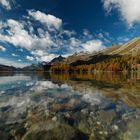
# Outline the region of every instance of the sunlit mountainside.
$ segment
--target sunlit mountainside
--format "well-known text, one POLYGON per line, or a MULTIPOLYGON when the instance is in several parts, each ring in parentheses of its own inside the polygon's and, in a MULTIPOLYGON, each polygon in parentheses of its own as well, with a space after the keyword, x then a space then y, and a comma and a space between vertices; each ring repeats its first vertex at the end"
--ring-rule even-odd
POLYGON ((139 55, 140 53, 140 38, 136 38, 124 44, 120 45, 112 45, 114 46, 107 48, 109 49, 106 49, 104 53, 110 55, 118 54, 119 55, 127 55, 125 54, 130 55, 139 55))

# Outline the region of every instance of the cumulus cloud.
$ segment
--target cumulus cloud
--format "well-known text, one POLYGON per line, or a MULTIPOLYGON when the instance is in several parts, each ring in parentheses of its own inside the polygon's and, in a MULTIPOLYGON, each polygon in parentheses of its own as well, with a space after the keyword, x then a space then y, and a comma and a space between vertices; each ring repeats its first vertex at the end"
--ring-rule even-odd
POLYGON ((49 53, 42 50, 36 50, 31 52, 32 54, 32 55, 36 56, 36 60, 39 61, 48 61, 46 62, 50 61, 58 55, 54 54, 49 54, 49 53))
POLYGON ((131 36, 121 36, 117 38, 117 42, 118 41, 120 45, 125 43, 133 39, 131 36))
POLYGON ((63 30, 63 33, 62 31, 61 35, 65 35, 69 37, 76 35, 76 32, 74 31, 63 30))
POLYGON ((11 19, 8 19, 10 20, 6 20, 8 21, 4 23, 6 24, 4 24, 2 29, 10 28, 8 29, 10 30, 4 30, 7 31, 7 35, 1 34, 0 35, 0 40, 3 41, 8 42, 14 45, 15 46, 19 46, 24 47, 26 46, 27 48, 31 48, 32 44, 32 38, 28 33, 25 29, 24 31, 24 26, 22 25, 23 24, 15 20, 11 19))
POLYGON ((12 6, 12 3, 14 3, 14 0, 0 0, 0 5, 6 9, 9 10, 11 10, 12 6))
POLYGON ((30 61, 33 61, 34 59, 34 57, 28 56, 26 56, 26 59, 30 61))
POLYGON ((12 56, 16 57, 20 56, 14 53, 12 53, 12 56))
POLYGON ((112 42, 114 42, 114 40, 110 35, 109 33, 101 30, 100 32, 96 34, 96 36, 98 39, 103 41, 104 43, 109 44, 112 42))
POLYGON ((140 0, 102 0, 104 5, 104 7, 107 11, 108 13, 112 11, 112 9, 117 9, 120 13, 122 18, 126 21, 129 26, 132 26, 134 23, 139 22, 140 22, 140 0))
POLYGON ((30 25, 25 24, 21 22, 11 19, 7 20, 3 26, 3 29, 1 26, 2 30, 4 30, 4 28, 7 33, 7 35, 3 34, 0 34, 0 40, 3 41, 13 44, 14 46, 21 47, 25 48, 29 50, 34 49, 38 49, 38 46, 40 49, 40 47, 44 48, 45 46, 45 48, 49 46, 54 45, 50 35, 48 32, 45 32, 41 37, 36 35, 36 34, 29 33, 28 30, 25 29, 25 26, 29 26, 30 29, 30 25), (7 30, 8 27, 9 30, 7 30))
POLYGON ((93 36, 90 32, 89 30, 85 29, 83 31, 83 35, 89 38, 92 38, 93 36))
POLYGON ((82 45, 84 49, 85 50, 89 52, 98 51, 104 48, 102 41, 98 40, 91 40, 89 41, 88 41, 82 44, 82 45))
MULTIPOLYGON (((11 19, 10 19, 6 21, 6 22, 1 24, 1 31, 7 32, 7 34, 0 34, 0 41, 7 42, 17 47, 21 47, 19 48, 23 51, 24 50, 20 48, 24 48, 28 50, 29 51, 36 52, 36 50, 42 50, 40 51, 45 52, 51 49, 51 46, 55 46, 58 45, 58 39, 55 39, 55 37, 51 35, 48 31, 44 31, 42 28, 38 28, 37 30, 37 34, 33 33, 30 33, 29 30, 25 29, 25 27, 33 28, 34 31, 34 27, 30 25, 27 24, 29 23, 25 23, 22 21, 18 21, 11 19), (53 40, 54 39, 56 40, 53 40)), ((48 57, 48 61, 56 55, 48 54, 49 53, 42 54, 42 56, 35 53, 33 54, 36 55, 37 59, 43 60, 42 59, 44 58, 46 61, 48 57)), ((28 58, 26 59, 31 60, 33 59, 28 57, 28 58)), ((12 54, 12 56, 17 56, 14 54, 12 54)))
POLYGON ((18 58, 18 62, 21 62, 23 60, 19 59, 18 58))
POLYGON ((70 46, 73 47, 78 46, 82 43, 81 42, 79 39, 72 37, 71 37, 69 41, 70 41, 70 46))
POLYGON ((5 52, 6 50, 6 48, 2 46, 0 46, 0 51, 5 52))
POLYGON ((59 30, 61 28, 62 24, 62 20, 52 15, 48 14, 48 15, 40 11, 30 10, 28 10, 28 14, 34 18, 36 20, 47 26, 49 30, 51 30, 55 28, 55 29, 59 30))

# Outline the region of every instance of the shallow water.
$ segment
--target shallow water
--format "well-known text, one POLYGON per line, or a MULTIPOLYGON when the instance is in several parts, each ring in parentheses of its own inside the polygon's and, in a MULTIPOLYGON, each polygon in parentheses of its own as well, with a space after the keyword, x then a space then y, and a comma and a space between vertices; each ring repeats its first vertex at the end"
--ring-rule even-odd
POLYGON ((140 73, 123 74, 121 73, 116 74, 107 72, 109 73, 81 74, 72 75, 66 74, 51 74, 47 73, 43 74, 19 73, 1 73, 0 76, 0 140, 140 140, 140 73))

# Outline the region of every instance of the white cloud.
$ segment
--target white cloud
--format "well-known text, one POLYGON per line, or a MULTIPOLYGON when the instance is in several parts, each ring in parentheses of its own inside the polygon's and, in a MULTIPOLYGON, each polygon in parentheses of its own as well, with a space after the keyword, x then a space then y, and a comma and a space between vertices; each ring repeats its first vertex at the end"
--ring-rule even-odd
POLYGON ((18 58, 18 62, 21 62, 23 60, 19 59, 18 58))
POLYGON ((87 36, 90 35, 90 34, 89 30, 85 29, 84 28, 83 33, 86 37, 87 36))
POLYGON ((49 54, 45 56, 41 56, 41 60, 44 61, 49 62, 56 57, 58 56, 54 54, 49 54))
POLYGON ((70 46, 72 47, 79 46, 81 43, 82 42, 78 39, 74 37, 71 37, 70 40, 70 46))
POLYGON ((113 43, 113 38, 111 37, 109 33, 101 30, 96 36, 99 40, 102 40, 102 42, 110 44, 112 41, 113 43))
POLYGON ((31 16, 36 20, 47 26, 49 30, 51 30, 55 28, 55 29, 59 30, 61 28, 62 24, 62 20, 52 15, 48 14, 48 15, 42 12, 33 10, 28 10, 28 14, 31 16))
POLYGON ((98 51, 104 48, 102 41, 98 40, 91 40, 89 41, 88 41, 82 44, 82 45, 84 49, 85 50, 89 52, 98 51))
POLYGON ((21 48, 20 47, 19 51, 23 52, 23 49, 21 48))
POLYGON ((43 34, 44 35, 40 37, 35 34, 31 34, 24 28, 28 26, 29 26, 30 29, 30 25, 25 25, 27 24, 23 25, 25 24, 21 21, 20 22, 12 19, 8 19, 10 20, 7 20, 7 22, 3 23, 1 29, 2 27, 2 31, 4 28, 7 33, 8 33, 8 35, 0 34, 0 40, 3 41, 10 43, 17 47, 20 47, 25 48, 29 50, 33 49, 37 49, 41 47, 42 48, 46 48, 50 46, 54 45, 54 44, 49 33, 47 31, 43 34), (8 30, 5 28, 9 28, 9 30, 8 30))
POLYGON ((118 10, 120 13, 122 17, 127 23, 130 27, 131 26, 135 23, 138 22, 140 22, 140 0, 102 0, 104 5, 104 8, 108 11, 106 12, 111 12, 113 8, 114 9, 118 9, 118 10))
POLYGON ((26 64, 24 64, 19 62, 13 61, 8 59, 0 58, 0 64, 1 64, 9 66, 21 67, 22 68, 28 65, 26 64))
POLYGON ((100 38, 104 38, 104 34, 103 33, 99 33, 98 36, 100 38))
POLYGON ((26 56, 26 59, 30 61, 33 61, 34 59, 34 57, 28 56, 26 56))
POLYGON ((120 44, 126 43, 127 42, 133 38, 126 36, 120 36, 122 37, 118 37, 117 40, 119 43, 120 44))
POLYGON ((6 48, 2 46, 0 46, 0 51, 5 52, 6 50, 6 48))
POLYGON ((16 57, 20 56, 15 54, 15 53, 12 53, 12 56, 16 57))
POLYGON ((9 10, 11 10, 12 6, 12 3, 14 3, 14 0, 0 0, 0 5, 6 9, 9 10))
POLYGON ((50 54, 42 50, 34 50, 36 51, 32 51, 31 53, 36 56, 37 61, 44 61, 49 62, 50 61, 58 55, 54 54, 50 54))
MULTIPOLYGON (((0 39, 1 41, 10 43, 15 46, 20 48, 22 52, 24 50, 21 48, 25 48, 28 50, 32 52, 34 52, 34 54, 37 58, 35 59, 42 61, 49 61, 55 57, 57 55, 51 54, 50 55, 47 51, 51 49, 51 46, 56 46, 59 44, 58 41, 59 40, 56 36, 55 43, 53 40, 54 36, 50 36, 52 35, 47 31, 44 31, 43 28, 39 28, 37 29, 38 33, 38 35, 33 33, 29 33, 29 32, 26 28, 25 30, 25 26, 33 29, 34 31, 34 27, 30 25, 25 24, 23 21, 19 21, 21 22, 11 19, 10 19, 6 22, 1 24, 1 28, 2 32, 4 30, 8 33, 7 35, 3 34, 0 34, 0 39), (36 50, 38 50, 37 52, 36 54, 36 50), (40 53, 43 52, 43 54, 40 53), (8 31, 7 29, 8 27, 8 31)), ((31 61, 34 59, 28 56, 28 57, 25 58, 31 61)), ((12 56, 17 56, 16 54, 12 54, 12 56)), ((62 39, 61 41, 63 42, 62 39)), ((59 49, 58 47, 57 49, 59 49)))
POLYGON ((71 37, 77 34, 75 33, 77 32, 73 31, 63 30, 62 35, 67 35, 65 36, 71 37))
POLYGON ((8 34, 9 35, 6 35, 0 34, 0 39, 1 41, 5 41, 10 43, 14 45, 15 46, 19 46, 24 47, 26 46, 27 48, 31 48, 32 40, 32 38, 24 28, 23 24, 15 20, 11 19, 7 20, 3 26, 3 29, 7 27, 8 28, 10 29, 8 30, 6 30, 8 34))

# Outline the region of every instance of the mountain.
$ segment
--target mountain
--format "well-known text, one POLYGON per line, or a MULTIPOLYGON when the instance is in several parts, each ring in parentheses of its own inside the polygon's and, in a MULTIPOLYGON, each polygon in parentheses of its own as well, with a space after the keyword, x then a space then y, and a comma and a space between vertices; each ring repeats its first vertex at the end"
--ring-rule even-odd
POLYGON ((139 37, 137 38, 136 38, 132 40, 131 40, 128 42, 124 44, 120 45, 114 45, 110 47, 105 50, 104 51, 105 54, 112 55, 116 54, 119 55, 133 55, 134 56, 140 54, 140 37, 139 37))
POLYGON ((16 71, 18 69, 12 66, 0 65, 0 71, 16 71))
POLYGON ((101 51, 101 53, 108 55, 111 55, 112 53, 113 52, 120 48, 122 46, 117 44, 112 44, 112 46, 108 47, 101 51))
POLYGON ((64 60, 63 61, 68 64, 71 64, 77 61, 85 61, 86 59, 86 61, 90 60, 90 58, 94 55, 96 54, 91 54, 87 52, 86 53, 82 52, 80 53, 76 53, 70 56, 69 56, 64 60))
POLYGON ((62 62, 65 58, 60 55, 60 56, 57 57, 52 60, 47 64, 49 65, 53 65, 57 63, 62 62))
POLYGON ((49 71, 51 67, 51 66, 64 61, 66 59, 60 55, 60 56, 57 57, 53 59, 48 63, 46 62, 41 62, 43 63, 43 67, 45 71, 49 71))
POLYGON ((43 67, 42 63, 38 63, 40 64, 33 64, 29 66, 27 66, 21 69, 21 71, 43 71, 44 70, 43 67))

